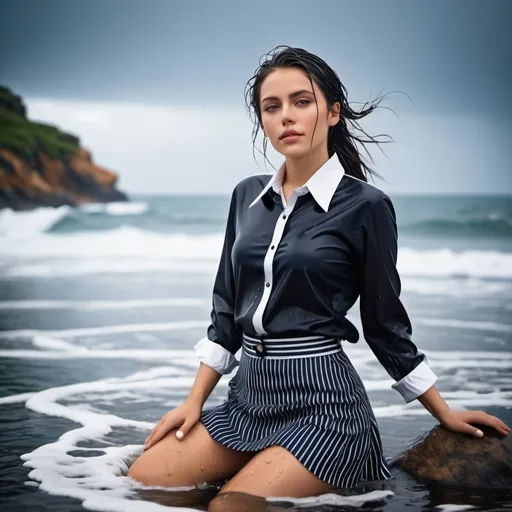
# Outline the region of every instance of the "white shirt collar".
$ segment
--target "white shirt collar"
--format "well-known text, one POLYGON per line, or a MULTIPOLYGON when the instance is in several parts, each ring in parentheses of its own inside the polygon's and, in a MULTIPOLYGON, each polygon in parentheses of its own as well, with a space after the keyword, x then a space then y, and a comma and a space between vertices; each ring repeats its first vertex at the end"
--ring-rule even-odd
MULTIPOLYGON (((302 187, 295 189, 301 195, 310 191, 315 200, 324 211, 327 212, 333 196, 340 182, 344 175, 344 170, 336 153, 331 158, 318 169, 302 187)), ((263 197, 271 187, 277 194, 282 194, 282 184, 285 172, 285 162, 284 162, 275 173, 265 187, 250 205, 249 209, 263 197)))

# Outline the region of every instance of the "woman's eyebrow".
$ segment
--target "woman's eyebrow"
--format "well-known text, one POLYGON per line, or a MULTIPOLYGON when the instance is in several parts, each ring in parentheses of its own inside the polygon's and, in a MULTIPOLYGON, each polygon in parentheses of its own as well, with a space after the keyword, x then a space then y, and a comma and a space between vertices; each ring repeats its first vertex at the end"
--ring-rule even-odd
MULTIPOLYGON (((308 90, 302 89, 303 90, 296 91, 292 93, 289 94, 289 97, 292 98, 305 93, 313 94, 312 92, 308 90)), ((262 102, 269 100, 279 100, 279 98, 275 96, 270 96, 263 99, 262 98, 262 102)))

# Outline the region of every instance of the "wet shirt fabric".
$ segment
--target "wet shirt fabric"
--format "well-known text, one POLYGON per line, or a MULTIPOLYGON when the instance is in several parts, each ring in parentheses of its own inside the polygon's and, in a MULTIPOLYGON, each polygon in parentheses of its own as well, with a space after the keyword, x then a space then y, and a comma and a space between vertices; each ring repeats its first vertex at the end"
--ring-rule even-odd
POLYGON ((194 346, 199 360, 224 375, 239 367, 230 381, 227 399, 219 405, 201 410, 201 421, 215 440, 234 450, 257 452, 276 445, 283 447, 317 477, 339 488, 350 488, 361 482, 392 478, 384 455, 377 423, 364 385, 343 348, 344 340, 354 343, 359 339, 358 331, 345 315, 359 297, 363 334, 370 348, 395 382, 393 386, 407 402, 415 399, 433 385, 436 379, 425 356, 411 340, 411 324, 400 299, 400 280, 396 269, 397 233, 394 210, 389 197, 375 187, 346 175, 335 154, 302 187, 294 189, 287 201, 282 190, 285 163, 272 175, 252 176, 240 182, 233 191, 219 266, 214 284, 211 320, 206 336, 194 346), (234 356, 241 350, 240 361, 234 356))
POLYGON ((212 314, 206 337, 196 343, 195 350, 200 360, 222 374, 231 372, 238 364, 235 355, 242 345, 243 333, 253 337, 279 338, 322 335, 354 343, 359 339, 359 332, 345 316, 359 296, 361 321, 365 340, 379 361, 394 380, 393 388, 399 392, 406 402, 410 402, 428 390, 437 381, 425 354, 418 349, 411 338, 411 322, 400 298, 401 282, 396 266, 398 245, 395 212, 390 198, 378 188, 345 174, 337 155, 333 155, 304 186, 295 190, 286 202, 281 186, 285 170, 284 164, 272 175, 256 175, 245 179, 236 186, 232 194, 220 262, 214 285, 212 314))

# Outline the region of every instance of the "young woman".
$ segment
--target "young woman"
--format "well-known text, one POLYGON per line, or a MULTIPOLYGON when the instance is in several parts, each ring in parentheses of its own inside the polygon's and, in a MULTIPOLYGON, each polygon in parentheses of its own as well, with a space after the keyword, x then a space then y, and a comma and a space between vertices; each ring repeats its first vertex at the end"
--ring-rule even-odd
POLYGON ((488 424, 504 435, 510 430, 502 421, 481 411, 452 412, 434 386, 436 379, 425 355, 412 343, 410 321, 400 299, 400 280, 396 269, 397 233, 393 206, 387 194, 366 182, 370 170, 357 152, 356 142, 376 142, 373 138, 363 141, 348 131, 349 123, 358 128, 357 120, 369 114, 377 104, 355 113, 348 104, 346 90, 335 72, 320 58, 299 48, 280 47, 257 69, 250 91, 250 105, 256 114, 254 141, 260 127, 264 134, 264 150, 268 141, 286 159, 276 173, 252 176, 239 182, 232 194, 222 254, 214 286, 212 320, 206 335, 195 347, 201 365, 186 402, 164 415, 145 442, 145 452, 133 463, 128 475, 144 484, 175 487, 231 478, 220 492, 236 491, 261 496, 311 496, 366 481, 388 479, 391 475, 383 453, 377 424, 362 382, 343 349, 341 341, 357 342, 358 332, 345 316, 359 296, 364 337, 373 352, 395 382, 392 387, 408 402, 418 399, 442 425, 452 430, 478 436, 484 435, 471 423, 488 424), (216 407, 203 411, 204 403, 223 374, 229 373, 239 364, 233 355, 242 347, 238 371, 230 380, 227 401, 216 407))

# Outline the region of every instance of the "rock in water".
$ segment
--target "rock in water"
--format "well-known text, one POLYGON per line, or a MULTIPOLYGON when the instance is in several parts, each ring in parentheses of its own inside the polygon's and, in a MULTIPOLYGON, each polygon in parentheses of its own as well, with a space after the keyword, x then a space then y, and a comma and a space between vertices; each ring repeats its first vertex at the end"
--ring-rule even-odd
POLYGON ((475 425, 484 432, 484 438, 478 438, 465 434, 453 432, 439 425, 416 440, 404 451, 391 462, 391 466, 400 468, 418 479, 433 480, 445 483, 486 488, 505 489, 512 489, 512 435, 502 436, 492 429, 485 426, 475 425))

